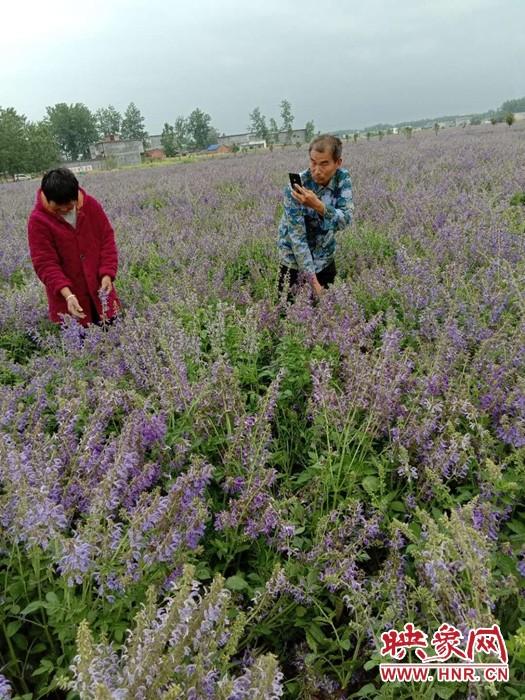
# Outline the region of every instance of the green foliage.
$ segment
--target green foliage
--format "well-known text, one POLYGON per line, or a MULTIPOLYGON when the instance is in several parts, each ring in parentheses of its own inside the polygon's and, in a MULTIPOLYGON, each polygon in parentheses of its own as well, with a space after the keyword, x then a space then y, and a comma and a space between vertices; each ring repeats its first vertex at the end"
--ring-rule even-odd
POLYGON ((59 159, 59 150, 50 125, 46 120, 39 122, 28 122, 24 115, 18 115, 13 108, 0 109, 0 173, 5 173, 12 176, 16 173, 35 173, 43 171, 56 164, 59 159))
POLYGON ((271 143, 278 143, 279 139, 279 128, 277 122, 272 116, 269 120, 269 138, 271 143))
POLYGON ((122 116, 113 105, 110 105, 106 108, 101 108, 96 111, 95 116, 99 133, 103 138, 111 135, 119 135, 122 127, 122 116))
POLYGON ((525 206, 525 192, 516 192, 512 197, 510 201, 510 206, 517 206, 521 205, 525 206))
POLYGON ((187 132, 193 142, 194 147, 198 149, 204 149, 214 141, 212 132, 211 131, 211 119, 210 115, 197 108, 189 115, 187 122, 187 132))
POLYGON ((144 140, 147 135, 144 125, 144 118, 136 105, 131 101, 126 110, 121 125, 121 135, 124 140, 144 140))
POLYGON ((293 117, 291 105, 289 101, 283 98, 280 105, 282 124, 282 128, 287 134, 287 143, 291 143, 292 136, 294 117, 293 117))
POLYGON ((54 136, 49 122, 44 120, 36 123, 29 123, 27 126, 27 154, 25 170, 35 174, 49 169, 59 163, 60 159, 60 155, 59 148, 54 136))
POLYGON ((308 121, 305 126, 305 142, 308 143, 314 138, 315 132, 315 126, 313 121, 308 121))
POLYGON ((15 330, 10 330, 5 328, 0 331, 0 349, 5 350, 9 359, 19 364, 25 364, 38 350, 38 345, 30 336, 23 332, 15 330))
POLYGON ((250 120, 250 124, 248 128, 257 138, 262 139, 268 141, 269 139, 270 133, 267 126, 265 117, 261 113, 259 107, 255 107, 253 111, 249 114, 250 120))
POLYGON ((502 113, 506 113, 525 112, 525 97, 514 99, 506 101, 502 104, 499 110, 502 113))
POLYGON ((177 150, 175 143, 175 132, 174 127, 165 122, 163 129, 161 137, 161 143, 164 149, 165 153, 167 157, 172 157, 176 154, 177 150))
POLYGON ((0 109, 0 173, 6 173, 10 175, 24 171, 28 153, 28 146, 25 136, 26 126, 26 118, 18 113, 12 108, 0 109))
POLYGON ((268 267, 267 262, 268 258, 271 253, 266 242, 262 241, 253 241, 243 245, 237 252, 234 259, 225 265, 224 281, 227 288, 231 289, 240 283, 248 285, 255 299, 262 299, 267 298, 273 284, 274 278, 269 276, 267 269, 268 267))
POLYGON ((81 103, 69 104, 59 103, 51 107, 46 108, 49 123, 51 131, 62 152, 71 160, 79 158, 90 158, 89 146, 98 139, 98 131, 95 117, 85 105, 81 103))

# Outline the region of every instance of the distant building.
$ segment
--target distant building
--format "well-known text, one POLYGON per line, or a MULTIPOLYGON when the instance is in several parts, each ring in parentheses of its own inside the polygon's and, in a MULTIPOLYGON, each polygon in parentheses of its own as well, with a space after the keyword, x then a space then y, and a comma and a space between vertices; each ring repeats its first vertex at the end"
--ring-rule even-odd
MULTIPOLYGON (((237 134, 220 136, 218 139, 218 145, 234 146, 235 145, 240 147, 244 144, 247 144, 259 140, 255 134, 250 132, 237 134)), ((280 144, 293 144, 297 142, 304 143, 306 139, 306 129, 297 129, 291 131, 291 139, 288 138, 288 131, 279 131, 275 143, 280 144)))
POLYGON ((514 115, 515 121, 520 121, 525 120, 525 112, 515 112, 514 115))
POLYGON ((146 159, 151 160, 163 160, 166 158, 166 154, 163 148, 149 148, 144 151, 144 155, 146 159))
POLYGON ((163 135, 148 135, 145 140, 146 148, 150 149, 164 148, 161 141, 163 135))
POLYGON ((231 148, 228 146, 221 144, 212 144, 214 145, 209 145, 206 150, 207 153, 214 154, 220 154, 227 153, 231 152, 231 148))
POLYGON ((90 152, 92 160, 105 160, 116 166, 116 167, 141 164, 144 151, 144 146, 142 140, 120 140, 116 137, 110 135, 106 140, 90 145, 90 152))
POLYGON ((239 147, 241 151, 246 151, 253 150, 261 148, 267 148, 266 140, 254 140, 249 142, 241 143, 239 147))

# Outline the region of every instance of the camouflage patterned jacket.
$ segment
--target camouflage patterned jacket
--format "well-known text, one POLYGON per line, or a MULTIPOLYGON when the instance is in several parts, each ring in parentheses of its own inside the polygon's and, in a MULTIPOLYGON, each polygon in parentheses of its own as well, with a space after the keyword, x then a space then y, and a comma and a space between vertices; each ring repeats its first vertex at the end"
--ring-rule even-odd
POLYGON ((348 170, 339 168, 326 186, 320 186, 314 182, 309 169, 300 173, 303 186, 313 191, 322 200, 326 207, 324 216, 319 215, 315 210, 302 205, 292 197, 290 184, 284 190, 284 210, 279 227, 278 244, 280 262, 287 267, 305 271, 312 274, 319 272, 332 262, 336 248, 335 232, 347 227, 351 222, 354 210, 351 179, 348 170))

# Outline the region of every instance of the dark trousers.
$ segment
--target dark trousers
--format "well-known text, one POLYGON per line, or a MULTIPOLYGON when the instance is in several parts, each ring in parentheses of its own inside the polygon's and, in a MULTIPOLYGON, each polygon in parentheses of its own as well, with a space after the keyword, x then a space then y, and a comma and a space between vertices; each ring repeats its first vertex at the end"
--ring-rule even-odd
MULTIPOLYGON (((284 287, 286 276, 289 275, 289 280, 290 290, 297 284, 300 271, 283 265, 281 265, 279 275, 278 289, 280 295, 284 287)), ((335 262, 333 260, 328 266, 321 271, 316 273, 316 276, 318 281, 322 287, 327 288, 328 285, 333 283, 335 278, 336 272, 335 262)))

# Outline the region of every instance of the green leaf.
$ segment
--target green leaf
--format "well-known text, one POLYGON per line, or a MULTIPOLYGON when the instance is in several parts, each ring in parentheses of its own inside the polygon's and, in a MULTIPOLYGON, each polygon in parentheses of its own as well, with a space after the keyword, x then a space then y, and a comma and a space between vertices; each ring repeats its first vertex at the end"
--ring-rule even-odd
POLYGON ((235 591, 241 591, 247 588, 248 586, 247 582, 241 576, 235 575, 228 578, 225 582, 225 586, 229 589, 235 591))
POLYGON ((43 601, 37 600, 38 601, 33 601, 26 606, 21 612, 21 616, 25 616, 41 608, 45 608, 47 604, 43 601))
POLYGON ((364 670, 370 670, 375 667, 379 664, 379 660, 377 658, 373 658, 369 660, 364 664, 364 670))
POLYGON ((22 634, 18 633, 14 635, 13 640, 14 644, 18 650, 26 650, 28 646, 28 641, 26 637, 22 634))
POLYGON ((317 653, 317 649, 318 649, 316 640, 311 635, 307 629, 306 634, 306 640, 309 647, 313 652, 317 653))
POLYGON ((452 687, 449 687, 439 686, 435 688, 436 695, 441 698, 445 700, 447 700, 456 692, 456 688, 452 687))
POLYGON ((507 523, 507 527, 517 534, 525 534, 525 524, 518 520, 514 519, 507 523))
POLYGON ((390 509, 396 512, 405 512, 406 508, 406 507, 401 501, 395 500, 397 501, 392 501, 389 505, 390 509))
POLYGON ((369 683, 363 687, 352 696, 353 697, 369 697, 372 693, 375 698, 377 691, 377 690, 373 684, 369 683))
POLYGON ((40 665, 32 674, 32 676, 36 676, 52 672, 54 668, 54 664, 50 660, 46 658, 41 661, 40 665))
POLYGON ((12 621, 7 625, 6 632, 8 638, 10 638, 14 636, 18 631, 22 625, 22 622, 18 620, 14 621, 12 621))
POLYGON ((322 630, 317 624, 311 623, 309 627, 307 632, 309 632, 316 641, 320 643, 325 643, 327 638, 326 637, 322 630))
POLYGON ((51 591, 49 591, 46 595, 45 597, 48 602, 54 605, 59 605, 60 602, 58 597, 55 592, 51 591))
POLYGON ((343 649, 348 651, 350 648, 351 644, 349 639, 344 639, 340 641, 340 647, 343 649))
POLYGON ((379 490, 380 484, 378 477, 374 476, 368 476, 363 479, 361 483, 365 491, 370 494, 376 493, 379 490))

